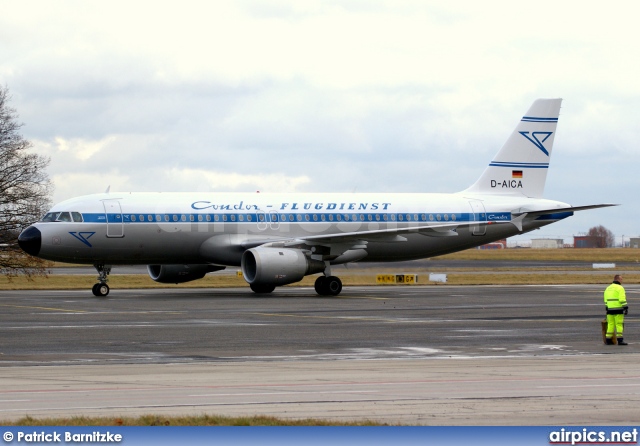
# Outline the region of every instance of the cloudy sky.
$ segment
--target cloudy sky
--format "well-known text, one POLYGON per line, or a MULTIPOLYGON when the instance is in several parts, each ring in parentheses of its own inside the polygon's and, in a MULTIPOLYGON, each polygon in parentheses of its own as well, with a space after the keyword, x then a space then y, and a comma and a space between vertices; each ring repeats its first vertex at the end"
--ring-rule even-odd
POLYGON ((523 238, 571 237, 602 223, 618 237, 640 236, 637 173, 640 163, 640 39, 636 2, 390 1, 287 1, 58 1, 4 0, 0 17, 0 83, 9 88, 26 137, 33 142, 35 150, 51 158, 49 174, 55 184, 54 202, 107 189, 122 191, 411 192, 456 192, 474 183, 535 98, 560 97, 564 98, 544 197, 580 205, 609 202, 622 203, 621 207, 584 212, 523 238))

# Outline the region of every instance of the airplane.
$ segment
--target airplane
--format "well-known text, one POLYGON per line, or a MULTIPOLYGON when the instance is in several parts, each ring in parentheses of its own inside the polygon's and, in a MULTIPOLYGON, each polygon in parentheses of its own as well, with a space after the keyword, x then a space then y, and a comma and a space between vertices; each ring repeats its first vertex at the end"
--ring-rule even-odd
POLYGON ((58 203, 39 221, 26 228, 18 237, 19 246, 28 254, 53 261, 94 265, 99 275, 92 291, 95 296, 109 295, 108 276, 113 265, 145 264, 152 280, 162 283, 181 283, 203 278, 207 273, 239 265, 245 279, 256 294, 271 293, 276 287, 298 282, 306 275, 320 274, 314 285, 317 294, 337 296, 342 290, 342 281, 332 274, 332 266, 362 261, 373 262, 404 261, 431 257, 463 250, 534 230, 572 216, 573 212, 615 205, 601 204, 574 207, 566 203, 542 199, 562 99, 539 99, 534 102, 476 182, 463 191, 455 193, 286 193, 107 193, 82 196, 58 203))

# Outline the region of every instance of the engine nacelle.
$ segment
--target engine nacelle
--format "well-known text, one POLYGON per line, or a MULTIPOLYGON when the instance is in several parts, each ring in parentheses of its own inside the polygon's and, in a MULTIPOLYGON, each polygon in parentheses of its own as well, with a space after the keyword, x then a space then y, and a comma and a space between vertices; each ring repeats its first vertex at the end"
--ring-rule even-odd
POLYGON ((272 285, 279 286, 297 282, 307 275, 323 272, 326 266, 322 261, 310 259, 299 249, 280 248, 270 247, 258 247, 247 250, 243 254, 241 264, 244 279, 251 285, 272 285))
POLYGON ((207 264, 193 264, 189 265, 179 264, 177 265, 148 265, 147 267, 149 275, 154 281, 161 283, 175 283, 175 284, 187 282, 203 278, 207 273, 224 269, 224 266, 218 266, 207 264))

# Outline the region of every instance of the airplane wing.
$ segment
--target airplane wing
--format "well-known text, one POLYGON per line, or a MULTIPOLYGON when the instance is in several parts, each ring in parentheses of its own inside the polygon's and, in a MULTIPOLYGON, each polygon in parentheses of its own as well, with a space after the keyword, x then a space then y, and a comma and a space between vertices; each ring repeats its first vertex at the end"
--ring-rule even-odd
MULTIPOLYGON (((249 249, 259 246, 271 244, 272 247, 276 244, 285 247, 292 247, 300 245, 328 245, 337 244, 346 245, 352 243, 358 244, 364 242, 385 242, 389 243, 400 242, 405 242, 408 240, 401 234, 417 233, 425 236, 436 237, 451 237, 459 235, 455 230, 462 227, 476 226, 479 222, 457 222, 452 223, 425 225, 420 225, 403 228, 397 228, 348 232, 306 236, 295 238, 275 238, 247 240, 240 245, 244 248, 249 249)), ((491 222, 491 224, 504 224, 510 222, 506 221, 504 222, 491 222)))
POLYGON ((459 234, 455 230, 461 227, 465 227, 479 224, 476 222, 467 222, 463 223, 452 223, 433 225, 420 225, 403 228, 396 228, 376 230, 370 230, 341 233, 328 234, 304 237, 303 240, 312 241, 318 243, 327 243, 346 242, 350 240, 363 240, 385 242, 391 242, 406 241, 406 238, 402 237, 401 234, 418 233, 425 236, 444 237, 456 236, 459 234))
MULTIPOLYGON (((417 225, 404 228, 397 228, 372 230, 305 236, 297 238, 284 238, 255 239, 247 240, 240 245, 245 249, 249 249, 260 246, 277 244, 284 247, 294 247, 302 245, 312 246, 317 245, 337 245, 360 244, 370 242, 384 242, 391 243, 408 241, 402 234, 416 233, 431 237, 454 237, 458 235, 457 229, 476 225, 480 222, 450 222, 441 224, 417 225)), ((521 231, 523 220, 528 217, 538 218, 552 215, 598 208, 614 206, 619 204, 598 204, 590 205, 532 211, 512 212, 512 221, 502 221, 488 222, 488 224, 501 224, 512 223, 521 231)))

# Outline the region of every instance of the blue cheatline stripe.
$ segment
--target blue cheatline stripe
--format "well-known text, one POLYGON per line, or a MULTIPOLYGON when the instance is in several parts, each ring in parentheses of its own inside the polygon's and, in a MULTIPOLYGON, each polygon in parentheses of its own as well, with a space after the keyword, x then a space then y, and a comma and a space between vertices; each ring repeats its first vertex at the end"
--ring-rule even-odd
POLYGON ((559 122, 557 117, 550 118, 536 117, 532 117, 524 116, 521 121, 526 122, 544 122, 555 123, 559 122))
POLYGON ((105 214, 88 213, 82 214, 85 223, 119 223, 130 224, 153 223, 157 224, 198 223, 233 223, 237 224, 284 223, 335 223, 348 222, 371 223, 441 223, 501 221, 511 221, 511 212, 464 213, 307 213, 196 213, 182 214, 176 213, 160 214, 138 213, 108 214, 105 219, 105 214))
POLYGON ((497 167, 520 168, 541 168, 545 169, 549 167, 549 163, 537 163, 515 162, 504 162, 492 161, 489 166, 497 167))

